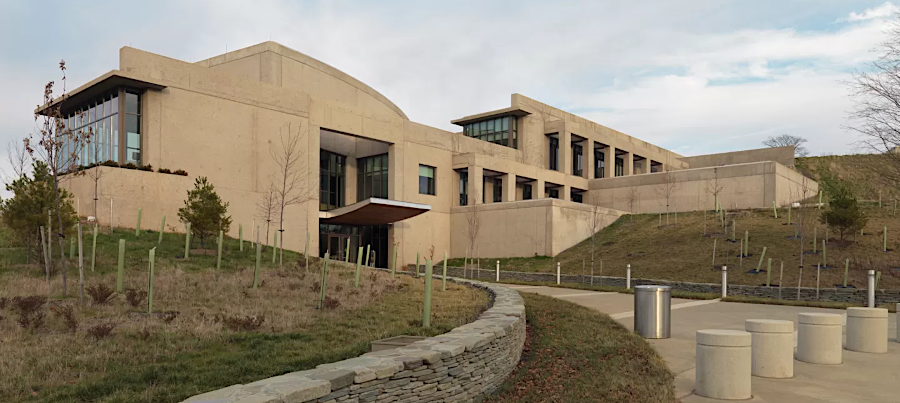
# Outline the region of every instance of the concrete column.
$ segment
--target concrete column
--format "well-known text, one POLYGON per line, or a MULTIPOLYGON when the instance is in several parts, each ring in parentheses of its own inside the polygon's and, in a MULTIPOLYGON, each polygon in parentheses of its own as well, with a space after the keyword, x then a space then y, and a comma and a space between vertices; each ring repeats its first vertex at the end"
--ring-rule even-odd
POLYGON ((745 328, 752 336, 752 375, 769 378, 789 378, 793 377, 794 338, 793 334, 794 326, 792 321, 760 319, 750 319, 745 321, 745 328))
POLYGON ((623 172, 624 176, 629 176, 634 174, 633 166, 634 167, 633 153, 629 152, 623 155, 624 163, 624 167, 623 172))
POLYGON ((751 398, 751 334, 743 331, 710 329, 697 331, 696 336, 695 393, 700 396, 717 399, 725 399, 734 400, 751 398))
POLYGON ((571 144, 571 133, 564 130, 559 133, 560 153, 560 171, 568 175, 572 175, 572 164, 573 156, 571 144))
POLYGON ((482 204, 482 198, 484 194, 483 184, 483 168, 478 166, 469 166, 468 169, 469 178, 468 187, 468 205, 471 206, 478 204, 482 204))
POLYGON ((534 182, 531 183, 532 187, 532 199, 541 199, 546 198, 545 193, 545 180, 537 178, 534 182))
POLYGON ((345 168, 345 205, 350 205, 358 201, 357 187, 358 167, 356 158, 347 158, 345 168))
POLYGON ((516 175, 510 173, 502 176, 502 190, 503 194, 502 199, 503 202, 509 202, 516 201, 516 175))
MULTIPOLYGON (((389 145, 388 155, 389 163, 389 175, 388 198, 394 200, 402 200, 404 178, 403 159, 402 157, 403 153, 402 142, 400 143, 389 145)), ((416 168, 415 175, 418 175, 418 168, 416 168)))
POLYGON ((846 350, 870 353, 886 353, 888 348, 888 309, 877 308, 849 307, 847 309, 846 350))
POLYGON ((615 177, 615 148, 609 145, 604 151, 604 178, 610 178, 615 177))
POLYGON ((842 363, 843 320, 842 315, 821 313, 799 313, 798 318, 798 340, 796 358, 801 361, 816 364, 829 364, 834 365, 842 363))
POLYGON ((587 179, 594 179, 595 177, 594 167, 595 163, 595 159, 594 154, 595 144, 593 140, 588 139, 583 142, 584 146, 583 149, 585 154, 583 159, 585 166, 584 173, 583 177, 587 179))
POLYGON ((571 187, 568 185, 564 185, 559 188, 560 196, 560 200, 572 201, 571 200, 571 187))

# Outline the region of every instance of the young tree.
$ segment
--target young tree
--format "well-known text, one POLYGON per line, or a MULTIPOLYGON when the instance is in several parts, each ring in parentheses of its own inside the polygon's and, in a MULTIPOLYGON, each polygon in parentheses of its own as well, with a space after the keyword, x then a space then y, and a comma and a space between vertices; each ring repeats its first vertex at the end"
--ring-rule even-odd
POLYGON ((472 201, 471 206, 465 214, 466 221, 465 234, 466 237, 469 242, 469 248, 472 252, 472 260, 474 260, 476 253, 476 247, 478 236, 482 226, 482 213, 478 206, 481 204, 481 194, 477 190, 469 193, 469 200, 472 201))
POLYGON ((270 224, 278 208, 278 201, 274 187, 271 184, 263 194, 261 198, 257 203, 257 217, 266 222, 266 233, 265 244, 268 245, 269 238, 270 224))
POLYGON ((718 211, 718 207, 719 195, 724 189, 724 183, 720 182, 718 174, 718 168, 714 168, 713 171, 714 175, 713 179, 708 180, 705 189, 706 192, 714 196, 714 204, 713 208, 718 211))
POLYGON ((7 145, 7 161, 12 172, 3 172, 3 180, 5 185, 10 185, 12 182, 25 176, 31 163, 29 155, 20 141, 10 141, 7 145))
POLYGON ((226 215, 229 203, 222 201, 215 191, 214 186, 204 177, 198 177, 195 181, 195 188, 187 192, 189 197, 185 201, 185 207, 179 209, 178 214, 183 223, 191 222, 192 236, 200 239, 201 249, 204 245, 204 241, 209 237, 216 237, 219 231, 228 232, 231 222, 231 217, 226 215))
POLYGON ((87 176, 93 183, 93 191, 94 195, 93 200, 93 217, 98 220, 99 186, 99 182, 104 173, 100 160, 101 150, 100 143, 94 135, 92 127, 88 132, 88 136, 85 140, 85 146, 93 156, 93 160, 97 162, 92 167, 79 171, 77 174, 87 176))
POLYGON ((820 217, 820 221, 838 229, 839 237, 843 241, 848 234, 853 234, 860 231, 864 227, 867 222, 867 218, 858 205, 857 200, 850 190, 845 186, 839 186, 831 196, 829 204, 829 210, 822 213, 820 217))
POLYGON ((632 221, 635 214, 635 206, 639 201, 639 194, 637 190, 634 186, 631 186, 627 195, 627 200, 629 207, 630 217, 630 221, 632 221))
POLYGON ((654 189, 660 202, 665 201, 666 223, 667 225, 669 221, 670 204, 671 199, 678 191, 680 189, 681 185, 671 172, 667 171, 662 174, 662 182, 654 187, 654 189))
POLYGON ((802 137, 785 134, 777 136, 771 136, 762 142, 765 145, 769 147, 777 147, 790 146, 794 147, 795 156, 800 157, 806 157, 810 152, 802 145, 808 141, 802 137))
MULTIPOLYGON (((296 132, 292 131, 291 124, 284 129, 280 130, 279 144, 275 145, 270 142, 270 154, 278 169, 276 174, 272 176, 271 180, 279 210, 279 227, 280 239, 283 246, 285 209, 289 206, 303 203, 315 199, 318 195, 314 184, 307 184, 307 167, 302 140, 307 137, 299 126, 296 132)), ((279 257, 279 268, 283 268, 283 247, 279 257)), ((308 214, 307 219, 307 229, 309 229, 308 214)))
POLYGON ((594 271, 596 244, 595 243, 596 239, 596 235, 603 227, 604 222, 602 213, 603 208, 599 206, 599 196, 594 195, 591 200, 591 216, 589 222, 590 240, 591 244, 590 259, 590 268, 592 275, 594 271))
POLYGON ((800 267, 803 267, 804 257, 804 249, 805 231, 812 215, 808 213, 809 207, 807 201, 813 194, 810 185, 810 179, 803 175, 797 191, 797 197, 800 201, 800 205, 798 209, 798 229, 797 234, 799 239, 800 251, 800 267))
POLYGON ((45 163, 52 177, 54 196, 54 209, 57 219, 57 239, 59 246, 63 288, 63 296, 67 296, 67 273, 65 255, 65 231, 64 214, 60 214, 63 210, 63 200, 60 186, 61 176, 74 168, 77 162, 76 153, 83 146, 87 133, 78 132, 67 126, 62 107, 67 97, 65 88, 66 76, 66 68, 65 61, 61 61, 58 66, 62 74, 61 81, 61 95, 54 100, 54 93, 55 81, 50 81, 44 86, 43 104, 38 106, 35 114, 36 130, 24 140, 24 147, 31 159, 41 161, 45 163))

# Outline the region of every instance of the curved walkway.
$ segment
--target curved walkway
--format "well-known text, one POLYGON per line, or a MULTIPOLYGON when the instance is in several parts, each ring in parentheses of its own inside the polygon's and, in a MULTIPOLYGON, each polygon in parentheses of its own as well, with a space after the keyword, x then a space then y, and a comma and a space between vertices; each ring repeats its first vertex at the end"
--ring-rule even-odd
MULTIPOLYGON (((753 402, 783 403, 842 402, 879 402, 898 401, 900 394, 900 343, 895 342, 896 328, 896 315, 891 313, 889 321, 889 352, 885 354, 868 354, 843 350, 844 363, 836 366, 816 365, 794 361, 794 379, 781 380, 753 377, 753 402)), ((789 320, 796 322, 798 312, 822 312, 844 314, 843 310, 723 302, 716 300, 691 300, 672 298, 671 339, 647 340, 661 354, 675 376, 676 395, 685 403, 720 401, 692 395, 694 386, 695 336, 697 330, 713 328, 744 330, 744 320, 759 318, 789 320)), ((511 289, 551 296, 604 312, 630 330, 633 329, 633 295, 539 286, 507 285, 511 289)))

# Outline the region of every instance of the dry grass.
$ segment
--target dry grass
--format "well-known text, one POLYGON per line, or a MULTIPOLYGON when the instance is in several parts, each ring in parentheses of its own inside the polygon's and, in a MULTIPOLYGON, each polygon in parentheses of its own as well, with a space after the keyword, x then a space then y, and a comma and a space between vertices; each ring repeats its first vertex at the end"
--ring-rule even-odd
MULTIPOLYGON (((632 277, 684 281, 714 283, 720 281, 721 271, 712 265, 714 239, 703 235, 704 212, 678 213, 678 224, 662 228, 658 226, 659 216, 654 214, 624 217, 598 233, 595 275, 600 275, 600 260, 604 261, 602 275, 625 277, 626 264, 632 264, 632 277)), ((801 275, 799 266, 800 245, 798 240, 787 238, 794 235, 796 225, 786 225, 786 209, 779 209, 779 218, 775 220, 771 209, 730 213, 727 220, 736 219, 736 234, 740 238, 745 230, 749 231, 751 258, 737 259, 739 243, 725 242, 731 235, 731 230, 716 239, 716 265, 728 264, 731 284, 763 285, 766 281, 766 273, 745 273, 756 268, 763 246, 767 247, 766 258, 773 258, 771 285, 779 284, 779 263, 784 262, 784 287, 797 287, 801 275)), ((868 204, 863 208, 870 218, 864 236, 849 236, 847 246, 835 242, 836 233, 830 229, 827 250, 828 264, 836 267, 821 270, 820 287, 832 287, 843 282, 845 259, 850 259, 849 284, 861 289, 866 286, 867 270, 882 271, 880 289, 900 288, 900 215, 894 217, 893 206, 883 208, 868 204), (882 253, 882 231, 886 225, 888 232, 888 247, 894 252, 882 253)), ((590 272, 590 240, 588 239, 552 258, 546 257, 501 259, 501 270, 555 273, 557 261, 561 262, 561 270, 567 274, 582 274, 582 261, 590 272)), ((822 253, 804 255, 802 287, 816 287, 816 264, 822 259, 822 253)), ((808 217, 804 251, 812 250, 813 227, 817 228, 818 238, 817 250, 821 250, 821 242, 826 226, 808 217)), ((714 232, 715 224, 714 214, 710 212, 707 216, 708 232, 714 232)), ((450 265, 462 266, 462 259, 452 259, 450 265)), ((794 208, 791 221, 798 222, 798 211, 794 208)), ((823 211, 810 209, 811 215, 823 211)), ((496 258, 481 259, 493 262, 496 258)), ((764 260, 761 269, 767 268, 764 260)))
MULTIPOLYGON (((104 304, 93 304, 88 297, 85 308, 77 305, 77 298, 57 299, 47 304, 45 325, 31 333, 17 326, 11 305, 0 312, 0 356, 0 401, 106 402, 177 401, 200 392, 288 372, 310 368, 321 363, 358 355, 367 349, 369 341, 402 334, 436 335, 476 317, 489 303, 485 292, 449 283, 447 292, 440 292, 440 282, 435 282, 432 329, 421 329, 423 281, 404 276, 391 277, 390 273, 365 269, 358 288, 353 287, 354 267, 334 263, 330 264, 326 295, 340 303, 335 309, 315 310, 318 293, 311 291, 321 280, 319 273, 296 268, 262 270, 260 288, 251 289, 253 270, 242 268, 216 274, 215 270, 186 270, 168 265, 157 265, 154 283, 154 315, 147 315, 146 298, 139 308, 132 307, 120 293, 104 304), (258 330, 236 332, 224 328, 225 318, 263 318, 258 330), (75 332, 63 316, 50 314, 50 306, 73 306, 78 323, 75 332), (111 326, 108 337, 92 337, 88 330, 111 326)), ((47 293, 42 277, 8 273, 0 277, 0 298, 47 293)), ((146 290, 148 273, 137 268, 128 271, 124 287, 146 290)), ((115 288, 115 275, 106 270, 87 277, 87 285, 105 284, 115 288)))

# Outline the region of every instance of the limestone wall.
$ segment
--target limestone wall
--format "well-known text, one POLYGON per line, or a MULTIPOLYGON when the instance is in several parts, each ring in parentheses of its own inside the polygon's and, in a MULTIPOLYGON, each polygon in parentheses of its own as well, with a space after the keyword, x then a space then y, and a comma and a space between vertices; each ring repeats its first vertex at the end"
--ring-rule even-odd
POLYGON ((189 398, 184 402, 201 403, 350 402, 467 402, 478 401, 495 390, 506 378, 518 363, 525 340, 525 309, 523 300, 517 292, 499 285, 462 280, 457 281, 486 289, 494 295, 494 304, 474 322, 458 327, 448 333, 420 341, 405 347, 368 353, 359 357, 319 366, 315 369, 290 373, 243 385, 235 385, 189 398))
POLYGON ((793 167, 795 150, 793 146, 785 146, 783 147, 770 147, 758 149, 703 155, 688 157, 681 157, 680 160, 688 164, 690 168, 697 168, 739 164, 755 162, 770 161, 774 161, 779 163, 788 167, 793 167))

